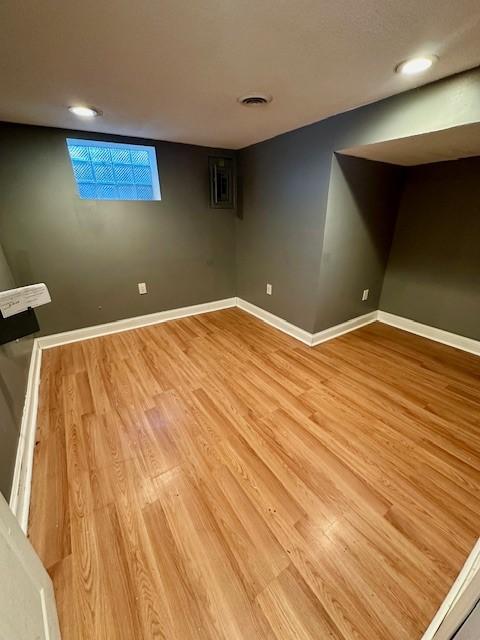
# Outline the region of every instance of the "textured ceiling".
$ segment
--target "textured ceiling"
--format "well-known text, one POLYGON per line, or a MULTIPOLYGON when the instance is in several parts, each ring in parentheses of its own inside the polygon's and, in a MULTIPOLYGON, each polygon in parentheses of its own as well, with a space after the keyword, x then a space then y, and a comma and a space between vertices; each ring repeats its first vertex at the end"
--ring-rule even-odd
POLYGON ((326 117, 480 64, 480 0, 208 0, 4 0, 0 5, 0 120, 82 129, 233 148, 239 148, 326 117), (441 59, 427 74, 408 79, 392 72, 396 63, 411 55, 435 52, 441 59), (275 98, 266 108, 246 108, 236 103, 236 97, 251 91, 265 91, 275 98), (72 103, 92 104, 103 110, 104 116, 89 122, 73 117, 65 108, 72 103))
POLYGON ((357 146, 342 150, 344 154, 387 163, 409 166, 457 159, 476 156, 480 156, 480 123, 474 123, 467 125, 459 126, 418 135, 405 137, 367 145, 357 146))

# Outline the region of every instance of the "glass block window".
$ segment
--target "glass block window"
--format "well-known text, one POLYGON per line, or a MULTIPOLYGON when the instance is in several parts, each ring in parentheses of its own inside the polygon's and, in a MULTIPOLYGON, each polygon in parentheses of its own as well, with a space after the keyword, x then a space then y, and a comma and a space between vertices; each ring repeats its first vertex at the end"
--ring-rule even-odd
POLYGON ((89 140, 67 138, 67 145, 80 198, 85 199, 108 200, 160 200, 161 198, 156 156, 154 147, 137 145, 100 142, 89 140))

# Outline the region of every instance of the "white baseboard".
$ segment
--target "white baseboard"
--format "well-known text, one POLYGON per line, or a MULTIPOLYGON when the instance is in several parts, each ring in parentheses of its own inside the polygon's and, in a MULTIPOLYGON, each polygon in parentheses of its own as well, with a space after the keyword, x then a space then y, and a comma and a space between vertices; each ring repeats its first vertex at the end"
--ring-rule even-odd
POLYGON ((410 319, 379 310, 377 314, 378 321, 415 334, 471 353, 476 355, 480 355, 480 341, 476 340, 416 322, 410 319))
POLYGON ((310 346, 312 338, 312 334, 263 309, 249 302, 237 297, 236 301, 236 305, 241 309, 260 319, 271 326, 280 330, 310 346))
POLYGON ((174 309, 154 313, 142 316, 138 316, 98 325, 41 337, 37 339, 41 349, 51 348, 75 342, 139 328, 185 317, 219 310, 236 306, 236 297, 174 309))
MULTIPOLYGON (((422 637, 422 640, 445 640, 453 637, 451 633, 441 633, 442 625, 446 619, 450 620, 449 616, 454 618, 458 618, 458 608, 452 617, 452 613, 460 598, 467 588, 469 583, 478 578, 480 570, 480 537, 474 546, 455 581, 429 626, 422 637)), ((475 593, 471 603, 473 608, 478 593, 475 593)), ((457 620, 460 625, 462 620, 457 620)), ((463 609, 459 613, 463 613, 463 609)))
POLYGON ((377 320, 377 310, 363 315, 356 317, 345 322, 316 333, 312 335, 311 346, 315 346, 322 343, 369 324, 377 320))
POLYGON ((277 316, 259 307, 240 298, 237 298, 237 306, 247 312, 262 320, 268 324, 301 341, 309 346, 315 346, 321 343, 339 336, 365 325, 369 324, 377 319, 377 312, 375 311, 357 317, 335 326, 313 334, 292 324, 277 316))
POLYGON ((33 345, 29 369, 26 394, 17 451, 10 501, 10 507, 17 519, 23 531, 27 533, 29 513, 31 485, 35 442, 41 366, 41 349, 36 338, 33 345))
POLYGON ((151 325, 162 323, 167 321, 237 306, 272 326, 310 346, 314 346, 376 321, 384 323, 450 346, 475 354, 480 356, 480 341, 455 334, 380 310, 371 312, 313 334, 243 299, 234 297, 226 299, 158 312, 150 314, 41 337, 36 340, 40 349, 44 349, 151 325))
POLYGON ((378 321, 421 336, 476 355, 480 355, 480 342, 473 339, 422 324, 404 317, 398 316, 379 310, 362 315, 314 334, 308 332, 259 307, 237 297, 237 306, 265 322, 310 346, 315 346, 373 322, 378 321))

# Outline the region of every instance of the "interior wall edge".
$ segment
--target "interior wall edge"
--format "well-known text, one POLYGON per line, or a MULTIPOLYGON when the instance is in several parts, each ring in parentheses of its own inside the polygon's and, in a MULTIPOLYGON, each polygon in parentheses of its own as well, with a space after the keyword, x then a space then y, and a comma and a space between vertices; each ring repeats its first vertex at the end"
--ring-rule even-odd
POLYGON ((12 486, 9 503, 10 508, 16 517, 23 531, 27 534, 30 500, 37 418, 42 352, 38 339, 34 339, 29 368, 25 400, 17 449, 12 486))

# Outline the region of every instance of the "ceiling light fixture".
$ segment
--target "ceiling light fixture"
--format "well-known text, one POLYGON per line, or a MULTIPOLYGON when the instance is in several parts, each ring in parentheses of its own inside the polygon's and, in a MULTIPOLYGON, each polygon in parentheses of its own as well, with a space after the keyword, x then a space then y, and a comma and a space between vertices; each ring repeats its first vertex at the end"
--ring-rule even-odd
POLYGON ((423 72, 427 70, 436 62, 438 58, 432 54, 428 56, 424 56, 412 58, 404 61, 400 63, 395 67, 395 71, 403 75, 414 75, 423 72))
POLYGON ((69 106, 68 108, 70 112, 79 117, 86 118, 91 118, 102 115, 102 113, 100 110, 93 107, 81 106, 69 106))

